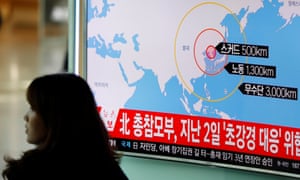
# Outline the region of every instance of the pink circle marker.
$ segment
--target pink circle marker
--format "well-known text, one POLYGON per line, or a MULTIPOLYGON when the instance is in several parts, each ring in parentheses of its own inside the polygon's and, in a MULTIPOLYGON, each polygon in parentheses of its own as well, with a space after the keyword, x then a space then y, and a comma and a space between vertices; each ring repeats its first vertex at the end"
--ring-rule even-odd
POLYGON ((213 45, 209 45, 206 49, 206 55, 210 60, 214 60, 214 59, 216 56, 216 49, 213 45))

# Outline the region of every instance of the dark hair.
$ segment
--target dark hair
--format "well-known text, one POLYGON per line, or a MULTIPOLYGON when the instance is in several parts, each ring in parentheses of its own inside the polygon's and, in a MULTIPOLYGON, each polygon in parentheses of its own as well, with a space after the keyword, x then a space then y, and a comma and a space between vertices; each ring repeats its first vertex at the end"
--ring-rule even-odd
MULTIPOLYGON (((45 75, 37 78, 32 81, 27 90, 26 97, 32 109, 39 113, 48 130, 48 133, 45 141, 34 149, 25 152, 20 159, 11 159, 5 158, 8 164, 7 168, 3 171, 3 177, 9 177, 16 173, 14 170, 38 160, 48 161, 49 165, 53 163, 55 167, 63 169, 62 164, 71 162, 80 164, 76 166, 83 166, 88 163, 98 163, 102 161, 107 163, 107 167, 115 162, 108 162, 115 157, 114 151, 109 144, 109 136, 105 126, 98 113, 92 91, 84 79, 77 75, 69 73, 59 73, 57 74, 45 75), (37 160, 32 160, 34 158, 37 160)), ((68 163, 64 165, 70 166, 68 163)), ((85 169, 83 167, 79 169, 85 169)))

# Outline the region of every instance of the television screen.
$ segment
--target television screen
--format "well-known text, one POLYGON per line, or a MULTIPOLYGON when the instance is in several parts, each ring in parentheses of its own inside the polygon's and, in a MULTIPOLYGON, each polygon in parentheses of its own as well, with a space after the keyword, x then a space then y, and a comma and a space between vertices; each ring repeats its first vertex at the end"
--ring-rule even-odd
POLYGON ((196 163, 216 165, 299 177, 300 167, 300 129, 298 89, 300 85, 300 16, 300 1, 296 0, 222 0, 216 1, 188 0, 89 0, 86 3, 86 49, 86 78, 94 93, 99 112, 111 136, 111 142, 119 151, 129 155, 167 159, 196 163))

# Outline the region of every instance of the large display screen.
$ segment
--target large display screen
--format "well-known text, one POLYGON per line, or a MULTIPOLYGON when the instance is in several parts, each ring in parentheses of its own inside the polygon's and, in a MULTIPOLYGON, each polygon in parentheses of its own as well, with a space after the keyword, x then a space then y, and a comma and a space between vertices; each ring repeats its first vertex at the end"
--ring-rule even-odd
POLYGON ((300 0, 222 0, 216 1, 194 0, 87 0, 86 5, 86 78, 94 93, 101 116, 110 134, 112 143, 119 151, 129 155, 144 156, 197 163, 211 164, 298 177, 300 173, 300 105, 298 95, 300 84, 300 0))

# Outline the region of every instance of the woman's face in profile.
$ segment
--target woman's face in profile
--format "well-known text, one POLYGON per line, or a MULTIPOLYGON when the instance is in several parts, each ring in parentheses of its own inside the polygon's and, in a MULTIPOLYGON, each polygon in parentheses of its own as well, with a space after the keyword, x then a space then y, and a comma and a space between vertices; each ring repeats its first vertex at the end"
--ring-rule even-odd
POLYGON ((31 144, 39 145, 41 143, 45 140, 47 132, 47 129, 41 117, 36 111, 31 108, 27 111, 27 112, 24 117, 24 119, 26 123, 25 125, 27 137, 27 142, 31 144))

